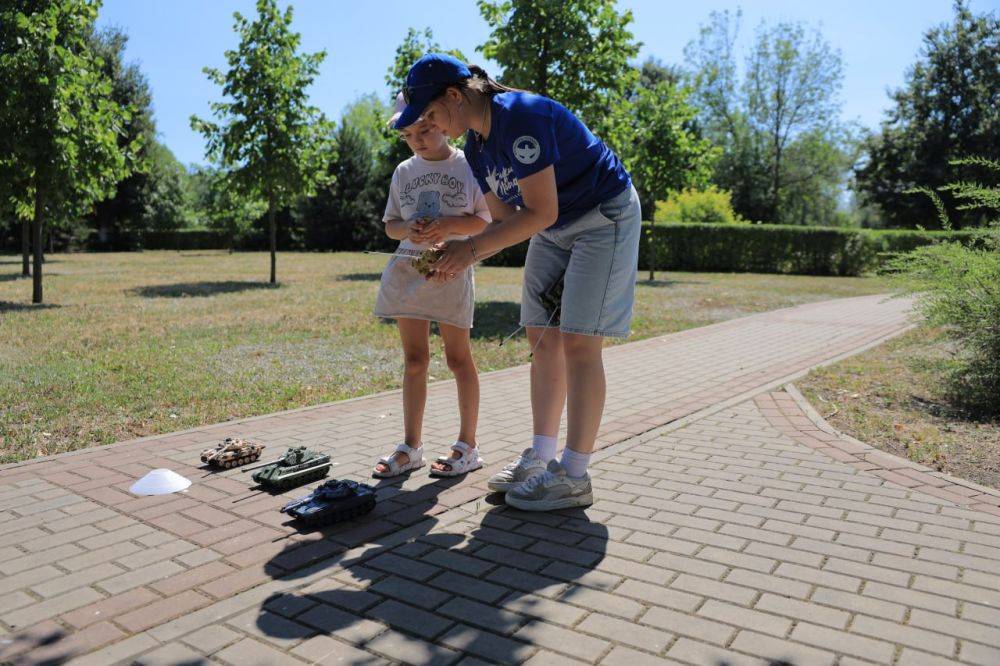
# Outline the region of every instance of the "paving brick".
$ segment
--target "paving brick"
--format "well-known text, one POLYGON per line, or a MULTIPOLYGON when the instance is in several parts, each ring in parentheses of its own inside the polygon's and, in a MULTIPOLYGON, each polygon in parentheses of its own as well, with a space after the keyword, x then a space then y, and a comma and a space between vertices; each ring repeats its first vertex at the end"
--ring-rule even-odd
MULTIPOLYGON (((785 635, 793 623, 788 619, 767 613, 713 600, 708 600, 698 611, 699 615, 733 625, 737 627, 752 627, 757 631, 781 637, 785 635)), ((701 637, 707 642, 721 642, 717 636, 724 631, 720 628, 715 637, 701 637)), ((686 631, 677 632, 697 637, 697 635, 686 631)), ((762 608, 758 599, 757 609, 762 608)))
POLYGON ((482 580, 450 571, 445 571, 427 582, 430 585, 454 594, 468 597, 489 603, 494 602, 511 592, 508 588, 486 582, 482 580))
POLYGON ((259 609, 252 609, 226 621, 228 625, 244 633, 272 644, 285 650, 289 649, 297 645, 307 638, 312 636, 317 632, 312 627, 283 617, 275 613, 259 609))
POLYGON ((179 565, 170 561, 154 563, 124 574, 100 581, 97 586, 111 594, 116 594, 132 588, 150 583, 174 575, 184 569, 179 565))
POLYGON ((526 621, 525 617, 517 613, 490 605, 483 604, 469 599, 459 598, 454 598, 436 610, 437 614, 472 625, 484 628, 499 634, 510 635, 521 625, 526 621))
POLYGON ((513 636, 529 644, 550 649, 589 661, 597 655, 603 654, 610 646, 608 642, 590 637, 580 633, 538 620, 532 620, 517 631, 513 636))
POLYGON ((146 588, 140 587, 96 602, 64 614, 61 620, 76 628, 81 628, 102 620, 112 619, 125 612, 157 601, 161 598, 146 588))
POLYGON ((622 646, 616 646, 600 663, 607 666, 664 666, 681 663, 671 659, 663 658, 622 646))
MULTIPOLYGON (((725 645, 735 632, 734 628, 708 619, 659 607, 653 607, 642 616, 639 621, 643 624, 663 629, 675 634, 687 636, 718 644, 725 645)), ((708 603, 712 603, 711 599, 708 603)))
POLYGON ((313 664, 362 664, 366 666, 389 663, 385 660, 370 653, 326 636, 314 636, 291 650, 291 653, 313 664))
POLYGON ((205 654, 210 654, 215 652, 226 646, 235 642, 243 636, 223 626, 217 625, 213 625, 199 630, 185 636, 179 639, 197 650, 205 654))
POLYGON ((792 619, 806 618, 811 622, 832 627, 838 629, 844 629, 850 617, 849 613, 839 610, 770 593, 766 593, 755 603, 755 608, 779 614, 792 619))
MULTIPOLYGON (((891 662, 894 652, 894 647, 891 643, 865 638, 854 633, 848 633, 800 621, 792 631, 791 638, 807 644, 817 646, 843 654, 852 655, 879 662, 886 663, 891 662)), ((891 634, 894 639, 897 634, 891 634)))
POLYGON ((135 659, 134 666, 174 666, 178 664, 190 664, 204 661, 201 654, 180 643, 169 643, 135 659))
POLYGON ((345 640, 353 644, 360 644, 385 630, 384 625, 326 605, 320 604, 295 617, 296 622, 309 625, 318 629, 323 632, 345 640))
POLYGON ((862 595, 826 588, 817 588, 811 597, 811 601, 841 609, 862 613, 891 620, 902 622, 905 612, 905 605, 909 605, 910 590, 903 589, 876 583, 867 583, 862 595))
POLYGON ((277 664, 298 663, 298 661, 286 653, 261 642, 246 638, 226 648, 215 655, 217 659, 234 666, 270 666, 277 664))
POLYGON ((441 666, 454 663, 459 659, 459 653, 446 647, 432 644, 396 631, 389 630, 381 634, 366 644, 366 648, 402 663, 423 664, 430 666, 441 666))
POLYGON ((592 610, 598 611, 632 620, 637 618, 643 610, 642 605, 630 599, 624 598, 617 594, 612 594, 586 587, 573 585, 560 597, 560 601, 568 602, 592 610))
MULTIPOLYGON (((990 645, 1000 645, 1000 627, 983 624, 970 618, 969 607, 964 607, 963 612, 963 620, 915 608, 911 613, 908 622, 911 626, 952 635, 962 639, 990 645)), ((922 648, 932 652, 942 652, 936 649, 922 648)), ((928 636, 938 637, 938 634, 928 634, 928 636)), ((919 644, 913 646, 920 648, 919 644)))
POLYGON ((457 650, 470 653, 500 663, 519 663, 525 660, 535 651, 533 647, 512 639, 484 632, 475 628, 459 624, 455 626, 444 634, 439 640, 446 645, 457 650))
POLYGON ((599 613, 592 613, 577 626, 579 630, 605 638, 619 643, 623 643, 655 653, 660 653, 673 640, 674 635, 660 630, 642 626, 599 613))
POLYGON ((665 654, 670 657, 689 663, 712 665, 744 664, 754 661, 745 656, 726 649, 687 638, 682 637, 675 642, 665 654))
POLYGON ((543 619, 548 622, 570 627, 574 625, 581 619, 587 615, 590 611, 573 605, 525 593, 515 593, 503 600, 501 606, 506 609, 524 615, 543 619))
POLYGON ((131 632, 136 633, 167 621, 209 604, 210 599, 189 590, 149 604, 119 616, 115 621, 124 628, 131 632))
POLYGON ((126 636, 120 629, 107 622, 100 622, 77 632, 73 633, 54 643, 40 645, 32 649, 23 663, 42 664, 62 663, 75 656, 85 654, 121 639, 126 636))
POLYGON ((2 614, 0 618, 13 629, 20 629, 57 616, 96 601, 103 597, 100 593, 90 587, 80 589, 2 614))
POLYGON ((428 639, 433 639, 454 623, 452 621, 439 616, 399 602, 390 600, 377 605, 368 611, 369 615, 390 625, 418 635, 428 639))
POLYGON ((451 598, 451 595, 438 589, 396 576, 390 576, 368 587, 370 592, 399 600, 422 608, 429 609, 435 608, 451 598))
POLYGON ((975 664, 978 666, 995 666, 995 664, 1000 663, 1000 647, 993 645, 984 645, 967 641, 962 643, 962 650, 960 654, 961 659, 965 662, 975 664))
POLYGON ((764 658, 771 662, 795 664, 835 664, 837 657, 834 653, 747 630, 742 630, 730 645, 730 649, 764 658))

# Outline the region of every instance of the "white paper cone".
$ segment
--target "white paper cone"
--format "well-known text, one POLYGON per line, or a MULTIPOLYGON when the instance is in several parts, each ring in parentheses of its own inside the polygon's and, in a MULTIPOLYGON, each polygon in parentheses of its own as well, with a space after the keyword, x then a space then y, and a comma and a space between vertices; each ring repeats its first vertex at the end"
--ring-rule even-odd
POLYGON ((192 482, 186 478, 168 469, 161 468, 152 470, 132 485, 129 490, 135 495, 159 495, 177 492, 188 488, 192 482))

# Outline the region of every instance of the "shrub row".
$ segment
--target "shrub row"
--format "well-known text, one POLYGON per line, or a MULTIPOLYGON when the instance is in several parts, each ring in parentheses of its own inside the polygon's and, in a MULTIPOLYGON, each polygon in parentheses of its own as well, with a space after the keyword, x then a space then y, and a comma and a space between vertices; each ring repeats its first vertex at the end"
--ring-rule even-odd
MULTIPOLYGON (((651 262, 656 270, 777 273, 819 275, 855 276, 870 272, 880 267, 892 253, 904 252, 941 240, 956 240, 968 245, 975 245, 980 235, 973 231, 874 230, 772 225, 667 223, 651 225, 646 222, 641 240, 639 261, 641 270, 649 270, 651 262)), ((194 250, 231 248, 231 240, 224 232, 209 230, 180 230, 143 233, 141 241, 142 249, 194 250)), ((523 266, 528 244, 524 242, 485 260, 484 264, 498 266, 523 266)))

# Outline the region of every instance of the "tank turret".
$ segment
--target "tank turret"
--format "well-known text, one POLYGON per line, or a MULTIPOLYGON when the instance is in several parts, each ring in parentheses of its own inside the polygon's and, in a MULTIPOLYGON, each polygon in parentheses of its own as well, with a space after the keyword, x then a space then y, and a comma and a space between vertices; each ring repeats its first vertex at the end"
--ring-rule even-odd
POLYGON ((351 480, 330 479, 313 490, 309 495, 294 499, 279 510, 306 524, 323 524, 354 519, 369 512, 376 506, 375 487, 351 480))
POLYGON ((251 478, 262 487, 271 490, 281 490, 290 488, 323 478, 328 472, 332 464, 329 455, 314 452, 304 447, 290 447, 279 459, 245 468, 241 471, 246 472, 255 470, 251 478))
POLYGON ((264 446, 245 439, 229 437, 212 449, 207 449, 202 452, 201 457, 202 462, 214 467, 225 468, 231 468, 258 460, 264 446))

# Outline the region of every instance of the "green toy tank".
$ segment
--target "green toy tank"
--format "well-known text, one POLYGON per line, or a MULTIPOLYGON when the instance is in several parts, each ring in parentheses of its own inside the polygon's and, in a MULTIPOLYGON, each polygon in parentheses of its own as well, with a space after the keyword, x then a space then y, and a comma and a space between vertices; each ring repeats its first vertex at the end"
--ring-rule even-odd
POLYGON ((332 464, 329 456, 311 451, 305 447, 289 448, 279 459, 242 469, 244 472, 256 470, 250 478, 264 488, 274 490, 282 490, 298 486, 325 477, 332 464))

